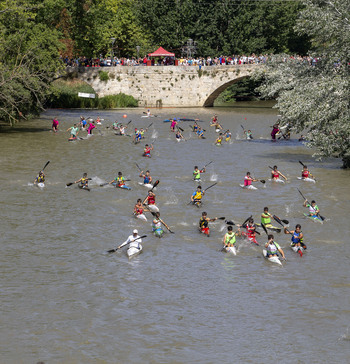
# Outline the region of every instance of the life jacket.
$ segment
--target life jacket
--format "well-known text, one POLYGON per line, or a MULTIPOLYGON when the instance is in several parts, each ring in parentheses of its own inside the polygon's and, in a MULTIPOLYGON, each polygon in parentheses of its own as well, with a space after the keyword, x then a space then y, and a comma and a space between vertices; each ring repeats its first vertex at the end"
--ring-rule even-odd
POLYGON ((148 196, 147 199, 148 205, 152 205, 155 204, 155 198, 152 194, 152 196, 148 196))
POLYGON ((302 173, 302 177, 304 178, 308 178, 309 176, 309 171, 308 170, 304 171, 303 169, 302 173))
POLYGON ((269 216, 271 216, 268 212, 267 214, 263 213, 261 216, 261 223, 265 225, 270 224, 271 224, 271 217, 269 216), (264 217, 267 216, 269 217, 264 217))
POLYGON ((196 191, 194 196, 194 200, 201 200, 203 195, 203 192, 201 191, 196 191))
POLYGON ((118 186, 126 185, 125 184, 124 179, 125 181, 124 177, 117 177, 116 179, 118 186))
POLYGON ((293 232, 291 240, 293 244, 294 245, 298 243, 302 243, 303 239, 302 237, 300 240, 301 231, 300 233, 296 233, 294 230, 294 234, 293 232))
POLYGON ((273 243, 272 243, 268 245, 267 249, 267 253, 270 255, 276 255, 278 250, 275 244, 273 243))
POLYGON ((236 241, 236 237, 234 232, 230 233, 232 234, 226 233, 225 236, 224 243, 227 244, 234 244, 236 241))
POLYGON ((37 179, 37 183, 44 183, 45 179, 43 176, 38 176, 37 179))
POLYGON ((87 187, 88 183, 88 178, 81 178, 81 181, 80 182, 81 186, 85 186, 86 185, 87 187))
POLYGON ((278 172, 274 171, 272 171, 272 174, 273 178, 277 178, 275 179, 279 178, 279 176, 278 172))
POLYGON ((194 179, 196 180, 201 178, 200 174, 200 170, 194 170, 193 175, 194 175, 194 179))
POLYGON ((150 182, 150 177, 146 176, 144 178, 144 184, 149 184, 150 182))
POLYGON ((248 186, 251 185, 252 181, 249 179, 247 179, 251 177, 245 176, 244 182, 244 186, 248 186))
POLYGON ((201 217, 199 222, 199 226, 202 230, 202 228, 207 228, 208 226, 208 220, 207 222, 206 218, 201 217))
POLYGON ((256 227, 254 223, 252 226, 249 226, 247 223, 246 227, 247 233, 248 238, 252 238, 255 237, 256 233, 255 235, 255 229, 256 227))
POLYGON ((144 154, 146 155, 150 155, 151 148, 148 147, 144 149, 144 154))
POLYGON ((311 216, 316 216, 316 211, 318 210, 318 206, 316 204, 313 208, 311 204, 307 206, 309 207, 309 212, 311 216))

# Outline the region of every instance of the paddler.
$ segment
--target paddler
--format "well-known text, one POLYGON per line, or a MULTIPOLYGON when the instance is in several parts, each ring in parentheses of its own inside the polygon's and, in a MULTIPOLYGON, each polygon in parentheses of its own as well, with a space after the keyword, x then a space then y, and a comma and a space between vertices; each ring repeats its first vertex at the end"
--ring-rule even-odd
POLYGON ((80 119, 81 119, 80 122, 80 126, 82 130, 85 130, 87 122, 85 118, 86 117, 81 116, 80 119))
POLYGON ((253 138, 251 130, 247 130, 249 131, 244 131, 245 135, 246 135, 246 139, 248 140, 252 140, 253 138))
POLYGON ((199 207, 202 203, 202 197, 203 197, 205 193, 204 189, 203 192, 200 185, 199 186, 198 184, 197 189, 192 195, 191 198, 191 202, 199 207))
POLYGON ((52 124, 52 128, 54 132, 57 132, 58 131, 58 127, 59 123, 57 119, 55 118, 54 117, 52 124))
POLYGON ((278 170, 276 165, 274 165, 272 170, 271 171, 271 179, 274 181, 276 181, 280 179, 279 177, 281 176, 282 177, 286 180, 288 179, 279 171, 278 170))
POLYGON ((172 132, 175 132, 175 128, 178 123, 177 122, 175 118, 174 119, 170 119, 171 122, 170 129, 172 132))
POLYGON ((102 125, 101 120, 99 117, 99 115, 96 120, 95 120, 97 125, 102 125))
POLYGON ((116 185, 116 187, 125 188, 122 186, 125 186, 125 179, 122 174, 122 172, 118 172, 118 176, 113 180, 108 183, 111 184, 115 183, 116 185))
POLYGON ((129 244, 129 247, 133 247, 139 249, 140 249, 140 245, 142 241, 141 237, 138 235, 138 231, 139 230, 135 229, 133 230, 133 234, 128 237, 126 241, 121 244, 121 245, 116 248, 119 249, 128 244, 129 244))
POLYGON ((144 136, 145 132, 148 130, 147 127, 145 131, 143 128, 140 129, 141 139, 144 139, 144 136))
MULTIPOLYGON (((303 234, 301 230, 301 226, 302 225, 298 224, 295 226, 295 230, 288 230, 285 226, 284 231, 285 234, 290 234, 292 235, 291 242, 292 240, 291 246, 294 247, 301 247, 305 250, 307 249, 306 245, 303 242, 303 238, 304 238, 303 234)), ((303 254, 301 250, 297 250, 301 257, 303 254)))
POLYGON ((244 226, 246 228, 246 232, 241 234, 244 235, 245 235, 249 241, 256 244, 256 245, 260 245, 259 244, 256 239, 256 226, 253 218, 251 218, 247 221, 249 222, 244 226))
POLYGON ((195 165, 193 173, 193 179, 196 181, 200 181, 201 177, 201 173, 205 173, 206 170, 205 167, 203 169, 199 170, 197 165, 196 167, 195 165))
POLYGON ((179 129, 178 131, 177 131, 175 136, 177 140, 179 140, 184 139, 183 135, 181 133, 179 129))
POLYGON ((222 135, 220 132, 220 136, 216 139, 215 144, 215 145, 219 146, 222 145, 222 135))
POLYGON ((271 234, 269 234, 268 237, 268 241, 265 245, 265 247, 267 251, 267 256, 268 258, 276 255, 277 257, 277 253, 280 252, 281 255, 284 260, 286 259, 284 253, 282 249, 274 240, 274 236, 271 234))
POLYGON ((44 183, 45 181, 45 176, 43 171, 40 171, 38 175, 35 179, 33 183, 36 184, 40 183, 44 183))
POLYGON ((169 227, 164 223, 160 217, 160 213, 158 212, 156 212, 152 215, 154 215, 154 219, 152 221, 152 231, 159 237, 161 237, 164 231, 163 232, 162 225, 164 225, 169 231, 169 227))
POLYGON ((302 176, 302 179, 308 178, 312 178, 313 177, 311 173, 309 171, 306 165, 304 165, 303 168, 301 178, 302 176))
POLYGON ((244 178, 244 187, 249 187, 252 183, 253 182, 259 181, 251 177, 251 175, 249 171, 248 171, 245 177, 244 178))
POLYGON ((140 141, 142 137, 140 130, 139 131, 136 127, 135 129, 134 136, 134 142, 136 143, 140 141))
POLYGON ((145 212, 143 211, 149 211, 143 206, 142 201, 141 199, 137 199, 137 202, 134 207, 134 215, 136 216, 141 215, 145 212))
POLYGON ((120 131, 119 124, 120 123, 116 120, 112 125, 112 127, 115 131, 116 130, 120 131))
POLYGON ((279 123, 279 121, 277 122, 273 125, 272 133, 271 131, 271 136, 273 141, 276 141, 276 134, 280 132, 279 123))
POLYGON ((320 212, 318 207, 314 199, 313 201, 312 199, 311 204, 306 200, 305 200, 303 204, 303 206, 309 208, 309 215, 314 218, 319 216, 319 212, 320 212))
POLYGON ((211 124, 216 124, 218 120, 217 116, 215 113, 214 116, 212 118, 211 124))
POLYGON ((148 195, 143 202, 144 205, 155 205, 155 198, 156 196, 154 192, 150 190, 148 191, 148 195))
POLYGON ((75 183, 79 183, 81 188, 87 189, 88 187, 88 180, 89 180, 87 176, 87 173, 83 173, 83 177, 79 179, 80 180, 73 182, 75 183))
POLYGON ((230 138, 231 140, 232 134, 228 129, 225 133, 225 141, 228 142, 229 142, 230 138))
POLYGON ((193 131, 193 132, 197 132, 199 126, 196 121, 192 127, 193 131))
POLYGON ((119 131, 120 131, 120 135, 124 135, 123 136, 125 135, 125 130, 127 127, 127 125, 124 125, 120 124, 119 131))
POLYGON ((237 232, 233 232, 233 228, 232 226, 228 226, 227 229, 228 230, 223 239, 223 243, 225 247, 225 248, 234 247, 234 246, 236 242, 236 236, 240 235, 240 230, 239 226, 237 232))
POLYGON ((217 217, 213 218, 209 218, 207 215, 207 212, 202 212, 202 215, 199 221, 199 229, 201 233, 206 234, 209 238, 210 233, 209 224, 210 221, 216 221, 217 219, 217 217))
POLYGON ((204 132, 202 128, 198 126, 197 132, 196 132, 198 137, 200 138, 204 138, 204 132))
POLYGON ((70 136, 71 139, 75 139, 78 133, 79 129, 77 125, 78 124, 73 124, 75 125, 67 129, 67 133, 70 129, 71 138, 70 136))
POLYGON ((88 133, 88 135, 92 135, 94 133, 92 132, 95 127, 96 129, 95 122, 96 121, 93 121, 89 123, 89 126, 87 131, 88 133))
POLYGON ((272 215, 268 212, 268 207, 264 207, 264 211, 261 215, 261 224, 263 224, 268 228, 269 228, 273 227, 271 223, 271 219, 272 215))
POLYGON ((144 182, 142 183, 147 184, 151 184, 152 182, 152 176, 151 178, 150 172, 151 171, 147 170, 144 175, 142 170, 139 176, 140 177, 144 178, 144 182))
POLYGON ((150 109, 148 109, 146 114, 149 118, 151 116, 151 112, 150 109))
POLYGON ((146 144, 144 150, 143 156, 145 157, 149 157, 150 159, 151 155, 151 150, 153 150, 154 149, 152 144, 151 144, 150 148, 148 144, 146 144))

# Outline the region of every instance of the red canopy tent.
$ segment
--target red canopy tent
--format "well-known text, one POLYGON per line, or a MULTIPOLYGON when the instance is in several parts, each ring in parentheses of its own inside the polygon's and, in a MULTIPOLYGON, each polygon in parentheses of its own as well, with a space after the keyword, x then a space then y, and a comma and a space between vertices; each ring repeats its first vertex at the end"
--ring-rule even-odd
POLYGON ((160 47, 154 52, 147 55, 150 57, 175 57, 175 54, 167 51, 164 48, 160 47))

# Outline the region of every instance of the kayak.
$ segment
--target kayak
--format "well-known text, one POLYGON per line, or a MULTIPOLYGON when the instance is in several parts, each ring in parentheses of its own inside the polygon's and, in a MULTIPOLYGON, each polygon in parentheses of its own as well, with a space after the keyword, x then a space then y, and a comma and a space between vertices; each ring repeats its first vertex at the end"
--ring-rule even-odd
MULTIPOLYGON (((282 232, 281 231, 281 228, 273 226, 274 225, 269 224, 264 226, 269 230, 274 231, 278 233, 282 232)), ((256 222, 256 226, 261 227, 261 224, 257 223, 256 222)))
POLYGON ((78 185, 79 188, 85 190, 90 191, 90 188, 86 186, 78 185))
POLYGON ((176 138, 177 143, 178 142, 185 141, 185 139, 181 138, 176 138))
POLYGON ((224 245, 223 249, 225 252, 230 253, 234 255, 237 255, 237 251, 235 247, 234 246, 232 247, 225 247, 224 245))
POLYGON ((267 252, 264 248, 263 250, 263 254, 264 258, 273 263, 280 265, 282 265, 282 264, 280 260, 277 255, 272 255, 274 256, 267 257, 267 252))
POLYGON ((141 244, 140 243, 138 247, 136 247, 132 246, 127 249, 127 254, 129 259, 130 259, 136 256, 142 252, 142 248, 143 249, 141 244))
POLYGON ((151 155, 149 154, 145 154, 145 153, 141 156, 151 158, 151 155))
POLYGON ((153 231, 154 235, 159 238, 161 238, 164 232, 161 228, 157 228, 157 229, 153 231))
POLYGON ((222 144, 221 143, 217 143, 214 145, 218 146, 222 146, 222 144))
POLYGON ((39 188, 42 189, 45 187, 45 183, 41 182, 37 183, 34 184, 39 188))
POLYGON ((195 202, 191 201, 192 203, 192 205, 194 205, 199 208, 201 207, 202 203, 201 201, 197 201, 195 202))
POLYGON ((303 247, 298 246, 294 246, 291 244, 290 246, 291 248, 294 252, 299 254, 300 256, 301 258, 305 250, 303 247))
MULTIPOLYGON (((147 184, 141 183, 143 182, 138 182, 138 184, 145 187, 149 189, 152 189, 153 187, 153 185, 149 183, 147 184)), ((156 188, 153 189, 156 190, 156 188)))
POLYGON ((143 221, 147 221, 147 220, 146 216, 142 213, 142 214, 135 215, 134 213, 135 218, 137 218, 143 221))
POLYGON ((321 218, 317 216, 312 216, 305 213, 304 212, 304 216, 312 220, 320 223, 323 224, 323 222, 321 218))
POLYGON ((131 188, 125 185, 118 186, 114 181, 113 183, 111 184, 117 188, 126 189, 127 190, 131 190, 131 188))
POLYGON ((201 179, 194 179, 195 182, 200 183, 202 182, 201 179))
POLYGON ((275 179, 269 179, 269 181, 279 183, 283 183, 284 185, 285 181, 282 179, 279 178, 275 179))
POLYGON ((141 118, 147 118, 154 117, 158 117, 155 115, 142 115, 141 118))
POLYGON ((150 204, 152 205, 147 205, 148 209, 152 212, 159 212, 159 208, 154 204, 150 204))
POLYGON ((73 141, 77 140, 77 139, 76 135, 75 137, 71 137, 67 140, 69 141, 73 141))
POLYGON ((306 182, 311 182, 316 183, 316 181, 314 179, 310 178, 306 177, 308 178, 298 177, 296 177, 300 180, 302 180, 306 182))
POLYGON ((257 190, 257 188, 256 187, 252 185, 246 186, 242 184, 240 184, 240 188, 241 187, 245 189, 257 190))
POLYGON ((205 228, 200 228, 200 227, 198 228, 200 233, 207 235, 208 238, 210 235, 210 231, 209 227, 205 228))

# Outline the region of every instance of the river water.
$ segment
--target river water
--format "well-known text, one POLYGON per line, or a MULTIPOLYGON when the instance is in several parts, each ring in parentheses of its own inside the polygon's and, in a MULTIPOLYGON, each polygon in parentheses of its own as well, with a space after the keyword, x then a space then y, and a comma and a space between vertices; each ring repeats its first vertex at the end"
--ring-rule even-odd
MULTIPOLYGON (((276 111, 269 108, 243 108, 161 109, 158 118, 141 118, 142 110, 104 111, 49 110, 36 120, 22 124, 12 131, 0 133, 1 160, 1 322, 0 363, 7 363, 200 363, 350 363, 349 199, 349 171, 340 170, 340 160, 314 161, 311 152, 292 135, 292 140, 273 143, 269 140, 270 127, 277 118, 276 111), (203 209, 212 217, 216 216, 242 222, 251 214, 258 220, 264 206, 269 206, 270 212, 290 221, 290 229, 300 222, 309 249, 302 258, 290 250, 288 235, 275 234, 275 239, 285 251, 287 261, 280 267, 262 259, 262 246, 254 246, 238 239, 239 253, 235 256, 220 252, 222 238, 226 229, 223 221, 211 223, 211 237, 198 234, 197 225, 203 209), (160 181, 155 195, 162 219, 176 232, 159 239, 152 235, 149 222, 142 222, 131 217, 136 198, 144 198, 148 191, 141 185, 135 162, 160 181), (206 140, 195 139, 187 122, 180 123, 187 141, 178 144, 163 119, 170 116, 200 118, 206 131, 206 140), (99 132, 89 139, 69 142, 67 130, 81 115, 104 118, 99 132), (130 137, 119 137, 105 127, 116 119, 123 121, 133 120, 132 127, 145 127, 153 122, 144 142, 134 146, 130 137), (256 182, 257 191, 242 190, 239 185, 248 169, 255 177, 269 179, 269 166, 275 165, 290 179, 286 185, 256 182), (124 250, 110 255, 106 251, 122 243, 134 228, 147 235, 143 242, 143 253, 129 261, 124 250), (192 177, 194 164, 200 167, 213 160, 203 175, 203 188, 219 183, 207 191, 202 209, 186 205, 195 187, 192 177), (310 199, 315 199, 327 220, 323 225, 305 218, 298 187, 310 199), (224 127, 233 133, 232 141, 219 147, 213 145, 217 135, 208 124, 215 111, 224 127), (119 170, 130 180, 131 191, 99 186, 103 182, 112 180, 119 170), (92 178, 90 192, 79 190, 76 185, 65 188, 66 183, 79 179, 85 171, 92 178), (300 160, 305 163, 317 178, 316 185, 296 180, 301 172, 300 160), (43 191, 32 185, 35 175, 49 159, 50 163, 45 170, 47 184, 43 191), (141 157, 144 143, 155 140, 152 159, 141 157), (254 141, 243 140, 241 124, 253 131, 254 141), (54 117, 59 118, 61 131, 55 134, 49 130, 54 117)), ((262 232, 257 241, 264 244, 266 237, 262 232)))

